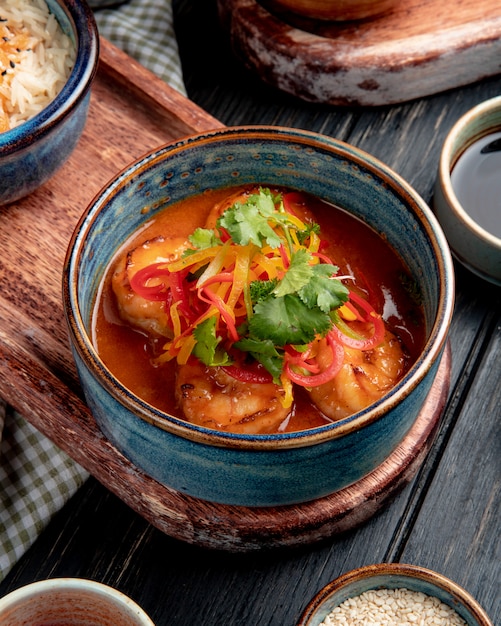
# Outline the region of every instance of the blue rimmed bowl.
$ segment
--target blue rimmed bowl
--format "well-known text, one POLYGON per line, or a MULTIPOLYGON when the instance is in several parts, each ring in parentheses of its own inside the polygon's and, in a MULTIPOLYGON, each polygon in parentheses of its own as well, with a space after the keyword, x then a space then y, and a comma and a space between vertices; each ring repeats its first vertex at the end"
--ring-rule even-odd
POLYGON ((332 493, 359 480, 382 463, 400 443, 414 423, 432 386, 446 343, 454 302, 454 279, 451 257, 443 233, 426 203, 398 175, 366 153, 334 139, 305 131, 273 127, 233 127, 186 138, 151 152, 118 174, 96 197, 80 219, 68 247, 63 276, 63 298, 73 353, 87 402, 102 431, 119 450, 138 467, 163 484, 188 495, 213 502, 245 506, 276 506, 310 501, 332 493), (104 365, 91 342, 91 323, 95 298, 107 266, 122 243, 158 211, 168 205, 210 189, 251 183, 300 189, 342 207, 384 235, 407 264, 423 295, 427 342, 415 365, 390 393, 369 408, 339 422, 301 432, 266 435, 240 435, 214 431, 187 422, 154 409, 124 387, 104 365))
POLYGON ((65 85, 55 98, 41 111, 29 120, 10 130, 0 133, 0 205, 5 205, 25 197, 49 180, 71 155, 83 131, 87 117, 90 98, 90 88, 97 69, 99 53, 99 40, 97 28, 92 11, 84 0, 46 0, 50 12, 54 14, 64 32, 70 37, 76 48, 76 56, 74 66, 65 85))
MULTIPOLYGON (((434 598, 454 611, 467 626, 494 626, 487 614, 475 599, 462 587, 442 574, 417 565, 398 563, 382 563, 362 567, 345 573, 321 589, 304 610, 297 626, 320 626, 333 611, 347 600, 371 591, 404 589, 434 598)), ((439 623, 454 623, 450 620, 439 623)))

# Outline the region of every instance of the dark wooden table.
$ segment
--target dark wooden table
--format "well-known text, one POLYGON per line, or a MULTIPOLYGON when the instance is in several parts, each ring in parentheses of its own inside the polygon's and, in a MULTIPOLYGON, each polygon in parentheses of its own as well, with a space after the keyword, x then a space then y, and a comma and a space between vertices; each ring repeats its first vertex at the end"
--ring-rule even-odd
MULTIPOLYGON (((437 438, 417 476, 385 509, 361 527, 309 547, 242 554, 218 552, 187 545, 158 531, 92 478, 57 515, 26 555, 18 562, 0 586, 0 596, 24 584, 47 577, 72 576, 92 578, 118 588, 142 605, 158 626, 200 624, 212 626, 293 626, 309 600, 322 586, 345 571, 373 562, 398 561, 422 565, 448 576, 467 589, 482 604, 495 624, 501 624, 501 289, 483 281, 457 265, 457 302, 450 335, 452 362, 450 394, 437 438)), ((268 87, 245 72, 233 58, 218 27, 214 0, 174 0, 175 20, 188 93, 192 100, 226 125, 267 124, 298 127, 319 132, 347 141, 371 153, 401 174, 430 203, 440 149, 446 134, 458 117, 477 103, 501 93, 501 76, 403 105, 364 109, 347 109, 307 104, 268 87)))

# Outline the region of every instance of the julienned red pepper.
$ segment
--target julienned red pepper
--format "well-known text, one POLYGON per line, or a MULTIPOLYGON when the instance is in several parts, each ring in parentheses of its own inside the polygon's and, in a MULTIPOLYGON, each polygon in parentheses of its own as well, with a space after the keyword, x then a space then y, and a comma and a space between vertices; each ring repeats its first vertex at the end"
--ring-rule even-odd
POLYGON ((159 282, 155 285, 147 285, 153 279, 158 279, 161 277, 169 277, 171 273, 166 269, 162 269, 160 263, 156 263, 142 268, 135 273, 130 280, 130 286, 138 295, 148 300, 155 301, 162 301, 167 300, 170 285, 168 280, 159 282))
POLYGON ((293 204, 302 205, 303 207, 305 203, 304 199, 304 195, 299 192, 289 192, 284 194, 282 198, 284 207, 287 212, 299 218, 297 211, 294 210, 293 204))
POLYGON ((329 332, 326 337, 327 343, 331 350, 332 356, 331 362, 327 368, 318 374, 308 375, 299 374, 292 369, 290 360, 285 360, 285 370, 287 375, 293 383, 297 384, 304 387, 315 387, 326 383, 332 380, 340 370, 342 366, 344 358, 344 351, 343 347, 337 340, 333 333, 329 332))
POLYGON ((226 324, 230 338, 233 342, 237 342, 239 339, 234 320, 228 311, 222 299, 210 290, 204 287, 198 290, 198 297, 204 301, 215 306, 219 311, 226 324))
POLYGON ((287 254, 287 252, 284 245, 282 243, 279 247, 280 254, 282 259, 283 266, 285 271, 289 268, 290 264, 290 260, 287 254))
POLYGON ((312 346, 311 344, 302 352, 297 351, 293 346, 285 346, 286 359, 290 364, 301 368, 313 373, 318 373, 320 370, 319 366, 315 361, 311 362, 312 346))
POLYGON ((188 286, 186 279, 189 273, 188 269, 183 271, 171 272, 169 282, 172 294, 172 302, 179 302, 178 309, 188 320, 196 319, 198 311, 194 309, 190 296, 188 286))
POLYGON ((353 292, 350 292, 350 301, 356 305, 358 309, 365 313, 365 317, 362 318, 364 322, 369 323, 373 325, 373 332, 371 336, 367 338, 356 338, 348 335, 334 325, 330 332, 334 334, 339 342, 351 348, 364 351, 372 349, 379 345, 384 338, 385 330, 384 322, 381 316, 374 309, 370 303, 353 292))

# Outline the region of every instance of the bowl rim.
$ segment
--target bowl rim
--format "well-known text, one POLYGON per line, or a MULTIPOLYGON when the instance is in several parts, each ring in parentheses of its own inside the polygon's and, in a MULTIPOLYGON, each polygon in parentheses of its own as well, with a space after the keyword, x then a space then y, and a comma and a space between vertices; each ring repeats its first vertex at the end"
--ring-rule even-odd
POLYGON ((0 612, 15 608, 16 604, 54 592, 69 593, 88 593, 119 606, 130 613, 132 613, 143 626, 156 626, 141 606, 130 597, 119 590, 104 583, 91 579, 75 577, 56 577, 31 582, 15 589, 0 598, 0 612))
POLYGON ((433 364, 440 356, 445 346, 454 308, 454 274, 452 258, 445 236, 433 212, 415 190, 400 176, 376 158, 362 150, 340 140, 310 131, 279 126, 259 125, 246 125, 220 128, 195 134, 163 145, 147 153, 124 168, 95 196, 81 216, 70 239, 63 268, 63 299, 65 314, 73 345, 92 373, 113 397, 143 420, 163 430, 190 440, 215 446, 243 449, 273 450, 303 447, 342 437, 378 420, 403 399, 425 378, 433 364), (78 303, 76 270, 85 236, 106 200, 111 194, 127 185, 142 168, 196 143, 207 141, 223 141, 228 137, 245 139, 250 134, 268 139, 275 136, 336 151, 361 164, 376 174, 391 178, 404 199, 416 208, 435 250, 440 271, 444 279, 440 285, 436 317, 430 330, 428 339, 417 361, 391 392, 365 409, 338 421, 310 429, 285 433, 259 434, 239 434, 215 430, 193 424, 159 410, 133 394, 108 370, 97 353, 83 323, 78 303))
POLYGON ((87 93, 97 72, 100 47, 99 35, 96 21, 93 13, 86 1, 72 0, 45 0, 50 11, 50 3, 57 4, 67 18, 75 39, 76 53, 74 64, 66 83, 52 101, 35 115, 16 127, 0 133, 0 156, 4 157, 20 150, 30 145, 30 135, 35 134, 39 137, 48 134, 55 125, 70 115, 87 93))
MULTIPOLYGON (((312 626, 311 619, 319 607, 336 592, 352 583, 365 579, 378 578, 382 576, 397 576, 417 580, 423 580, 449 593, 460 601, 473 616, 480 626, 493 626, 492 622, 484 609, 472 595, 457 583, 440 573, 420 565, 396 562, 392 563, 388 562, 362 566, 344 573, 321 588, 306 606, 296 626, 312 626)), ((385 587, 378 584, 378 588, 385 587)))
MULTIPOLYGON (((501 252, 501 238, 496 236, 476 222, 464 208, 457 197, 451 182, 451 170, 459 157, 474 141, 482 138, 494 131, 494 126, 487 124, 481 131, 470 136, 468 130, 481 116, 498 111, 501 116, 501 96, 496 96, 478 104, 462 115, 454 124, 449 131, 442 147, 439 160, 438 175, 444 198, 453 216, 478 238, 484 241, 501 252), (468 136, 467 145, 462 142, 461 146, 455 145, 461 136, 468 136)), ((501 124, 498 124, 494 132, 501 132, 501 124)))

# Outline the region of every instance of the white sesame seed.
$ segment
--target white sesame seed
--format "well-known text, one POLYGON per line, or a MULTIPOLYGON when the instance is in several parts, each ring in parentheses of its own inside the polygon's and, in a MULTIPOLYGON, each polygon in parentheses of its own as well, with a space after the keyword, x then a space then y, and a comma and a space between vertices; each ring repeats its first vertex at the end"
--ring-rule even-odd
POLYGON ((369 625, 376 626, 466 626, 464 620, 450 607, 437 598, 429 596, 421 592, 416 592, 403 588, 397 589, 386 589, 370 590, 359 595, 349 598, 331 611, 320 626, 336 626, 340 625, 359 626, 369 625))

